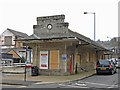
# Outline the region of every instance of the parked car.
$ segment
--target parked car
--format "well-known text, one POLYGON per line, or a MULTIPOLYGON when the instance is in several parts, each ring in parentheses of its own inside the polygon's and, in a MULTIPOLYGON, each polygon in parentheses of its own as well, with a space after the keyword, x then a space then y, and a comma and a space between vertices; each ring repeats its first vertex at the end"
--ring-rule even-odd
POLYGON ((118 59, 116 63, 116 67, 119 68, 120 68, 120 59, 118 59))
POLYGON ((113 59, 107 59, 110 61, 116 66, 117 62, 117 59, 115 58, 111 58, 113 59))
POLYGON ((32 64, 31 63, 26 61, 25 64, 26 64, 25 67, 27 68, 31 68, 32 66, 32 64))
POLYGON ((112 59, 107 59, 110 61, 114 63, 115 64, 117 64, 117 59, 115 58, 110 58, 112 59))
POLYGON ((114 63, 112 61, 108 60, 99 60, 98 62, 97 60, 96 67, 96 72, 97 74, 104 73, 114 74, 116 71, 116 67, 114 63))
POLYGON ((32 64, 31 63, 26 61, 25 63, 14 63, 13 65, 18 67, 22 67, 31 68, 32 66, 32 64))

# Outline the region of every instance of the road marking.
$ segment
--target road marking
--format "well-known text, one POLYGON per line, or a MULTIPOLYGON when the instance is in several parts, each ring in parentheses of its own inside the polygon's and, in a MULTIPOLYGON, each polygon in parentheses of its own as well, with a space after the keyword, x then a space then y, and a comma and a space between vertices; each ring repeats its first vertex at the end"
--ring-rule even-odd
POLYGON ((118 88, 118 85, 110 85, 112 86, 108 87, 109 88, 118 88))
POLYGON ((65 86, 77 88, 89 88, 89 87, 77 86, 71 85, 59 84, 61 86, 65 86))
POLYGON ((98 83, 86 82, 83 83, 90 84, 99 85, 103 86, 107 86, 109 88, 114 88, 119 86, 117 85, 111 85, 98 83))
POLYGON ((111 86, 107 84, 96 83, 88 82, 84 82, 87 84, 91 84, 104 86, 111 86))
POLYGON ((75 83, 75 85, 82 86, 86 86, 86 84, 83 84, 75 83))

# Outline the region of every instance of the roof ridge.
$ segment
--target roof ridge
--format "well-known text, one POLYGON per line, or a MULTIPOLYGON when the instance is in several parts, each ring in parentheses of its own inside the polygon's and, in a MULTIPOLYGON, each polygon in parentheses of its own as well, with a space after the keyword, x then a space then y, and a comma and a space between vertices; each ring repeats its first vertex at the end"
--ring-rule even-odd
POLYGON ((73 33, 73 36, 79 38, 80 40, 80 38, 85 41, 96 46, 98 46, 102 48, 104 48, 104 47, 100 45, 100 44, 95 41, 91 40, 90 38, 83 35, 79 33, 73 31, 69 29, 69 33, 70 31, 72 35, 73 33))
POLYGON ((11 29, 7 28, 7 30, 8 30, 14 34, 18 36, 25 36, 23 37, 28 36, 27 34, 22 32, 11 29))
POLYGON ((13 33, 16 32, 25 34, 27 34, 19 31, 18 31, 11 29, 7 28, 7 30, 14 31, 13 33))

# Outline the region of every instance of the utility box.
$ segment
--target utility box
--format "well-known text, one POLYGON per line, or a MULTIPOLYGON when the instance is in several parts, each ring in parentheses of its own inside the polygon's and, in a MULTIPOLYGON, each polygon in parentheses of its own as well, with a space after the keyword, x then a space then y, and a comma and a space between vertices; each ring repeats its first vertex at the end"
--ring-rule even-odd
POLYGON ((39 74, 39 68, 36 66, 32 66, 31 69, 31 76, 38 76, 39 74))

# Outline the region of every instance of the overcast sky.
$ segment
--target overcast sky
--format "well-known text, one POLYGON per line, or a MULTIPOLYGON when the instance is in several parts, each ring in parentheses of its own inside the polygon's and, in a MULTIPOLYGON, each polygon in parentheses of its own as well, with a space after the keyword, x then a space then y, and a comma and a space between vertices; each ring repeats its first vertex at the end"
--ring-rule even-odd
POLYGON ((33 25, 35 25, 37 24, 36 17, 53 15, 57 15, 64 14, 65 16, 65 22, 68 22, 69 24, 69 29, 70 29, 86 36, 92 39, 93 41, 94 37, 94 15, 92 14, 83 14, 85 11, 90 12, 95 12, 96 14, 96 40, 100 39, 101 40, 111 40, 109 39, 115 37, 119 36, 118 35, 118 1, 120 0, 1 0, 0 3, 0 33, 4 32, 7 28, 8 28, 26 33, 29 35, 33 34, 33 25), (107 38, 107 36, 110 37, 110 38, 107 38))

